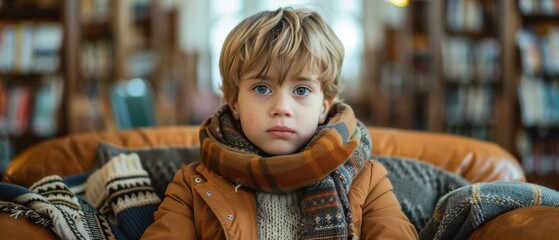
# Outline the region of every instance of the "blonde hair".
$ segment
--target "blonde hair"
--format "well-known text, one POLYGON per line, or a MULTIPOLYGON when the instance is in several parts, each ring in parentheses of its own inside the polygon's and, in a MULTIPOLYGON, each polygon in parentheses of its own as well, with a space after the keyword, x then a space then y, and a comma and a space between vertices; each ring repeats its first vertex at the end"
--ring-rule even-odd
POLYGON ((282 75, 279 81, 284 81, 287 73, 293 71, 298 76, 305 68, 310 67, 311 71, 318 75, 318 79, 321 83, 321 88, 326 99, 335 99, 340 89, 339 81, 344 53, 343 45, 334 32, 317 12, 306 8, 296 9, 288 7, 278 9, 274 11, 262 11, 251 16, 242 21, 230 32, 225 41, 220 55, 219 67, 223 82, 222 89, 226 103, 236 102, 237 98, 241 76, 258 65, 258 61, 266 61, 260 73, 266 72, 274 58, 279 63, 282 75))

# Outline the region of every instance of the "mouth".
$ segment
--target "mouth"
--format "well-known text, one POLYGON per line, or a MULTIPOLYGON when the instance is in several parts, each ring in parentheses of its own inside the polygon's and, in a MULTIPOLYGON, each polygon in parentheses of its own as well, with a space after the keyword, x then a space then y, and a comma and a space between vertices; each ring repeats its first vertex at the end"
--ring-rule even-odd
POLYGON ((296 132, 292 129, 284 126, 276 126, 267 130, 266 132, 274 137, 283 139, 287 139, 294 135, 295 133, 296 132))

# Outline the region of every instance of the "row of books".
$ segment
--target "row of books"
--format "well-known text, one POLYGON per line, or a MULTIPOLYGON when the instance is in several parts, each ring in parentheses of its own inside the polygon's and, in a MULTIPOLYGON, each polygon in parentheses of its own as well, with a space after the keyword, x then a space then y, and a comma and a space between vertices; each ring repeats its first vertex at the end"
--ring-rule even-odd
POLYGON ((534 173, 545 175, 551 173, 559 173, 559 134, 548 134, 545 136, 540 136, 540 134, 529 134, 524 132, 517 138, 517 142, 522 164, 524 169, 527 174, 534 173))
POLYGON ((82 75, 81 76, 85 79, 105 79, 113 77, 111 73, 113 72, 114 64, 114 59, 113 45, 110 40, 103 40, 99 41, 90 41, 82 43, 80 47, 80 66, 82 75))
POLYGON ((522 122, 524 126, 529 127, 540 126, 559 126, 559 79, 551 80, 544 80, 540 78, 523 75, 518 88, 518 92, 521 111, 522 122))
POLYGON ((85 25, 90 24, 101 24, 109 22, 111 14, 112 9, 111 7, 112 1, 108 0, 80 0, 80 17, 81 23, 85 25))
POLYGON ((60 52, 63 36, 63 31, 60 24, 44 22, 40 23, 25 22, 18 23, 0 24, 0 72, 7 73, 52 73, 58 70, 60 63, 60 52))
POLYGON ((495 92, 493 87, 489 84, 484 86, 466 86, 448 87, 446 95, 446 120, 448 126, 475 125, 483 125, 481 126, 491 125, 494 121, 494 116, 492 115, 493 109, 493 101, 495 92))
POLYGON ((60 107, 63 88, 63 81, 59 76, 53 75, 46 75, 40 81, 40 83, 34 86, 11 84, 4 80, 0 80, 0 132, 12 136, 20 136, 29 132, 39 136, 49 137, 53 136, 57 133, 58 125, 58 112, 60 107))
POLYGON ((520 51, 522 61, 521 62, 524 74, 533 75, 544 75, 559 76, 559 28, 555 27, 549 29, 547 33, 541 35, 533 28, 526 27, 519 30, 516 34, 516 39, 518 47, 520 51))
POLYGON ((486 26, 487 17, 485 13, 484 7, 479 0, 448 0, 446 7, 446 20, 448 28, 453 31, 479 32, 483 31, 484 24, 486 26))
POLYGON ((489 38, 476 41, 463 37, 450 37, 442 43, 443 72, 444 76, 447 81, 454 82, 469 83, 474 81, 481 82, 496 82, 501 76, 501 46, 495 39, 489 38))
POLYGON ((559 14, 559 3, 555 0, 518 0, 518 6, 519 10, 522 14, 526 16, 535 15, 555 15, 559 14))

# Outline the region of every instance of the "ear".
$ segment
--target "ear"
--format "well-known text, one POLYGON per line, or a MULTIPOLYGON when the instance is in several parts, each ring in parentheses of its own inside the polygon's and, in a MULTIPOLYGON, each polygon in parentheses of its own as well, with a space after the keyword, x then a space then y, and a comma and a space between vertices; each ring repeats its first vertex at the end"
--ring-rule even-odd
POLYGON ((329 109, 333 102, 333 99, 329 99, 325 98, 323 101, 322 108, 322 110, 320 114, 319 120, 319 124, 323 124, 325 121, 327 117, 329 110, 329 109))
POLYGON ((233 116, 235 120, 239 120, 240 117, 239 116, 238 106, 237 101, 230 101, 228 104, 233 114, 233 116))

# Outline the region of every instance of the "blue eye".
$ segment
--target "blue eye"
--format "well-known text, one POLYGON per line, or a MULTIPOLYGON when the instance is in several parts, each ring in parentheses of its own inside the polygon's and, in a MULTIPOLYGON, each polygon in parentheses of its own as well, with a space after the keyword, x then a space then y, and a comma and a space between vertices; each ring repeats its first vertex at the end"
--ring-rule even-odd
POLYGON ((295 94, 299 95, 300 96, 306 96, 310 94, 311 92, 311 90, 309 88, 305 87, 297 87, 295 90, 295 94))
POLYGON ((254 87, 253 88, 252 90, 259 94, 267 94, 271 93, 271 89, 267 86, 265 85, 258 85, 254 87))

